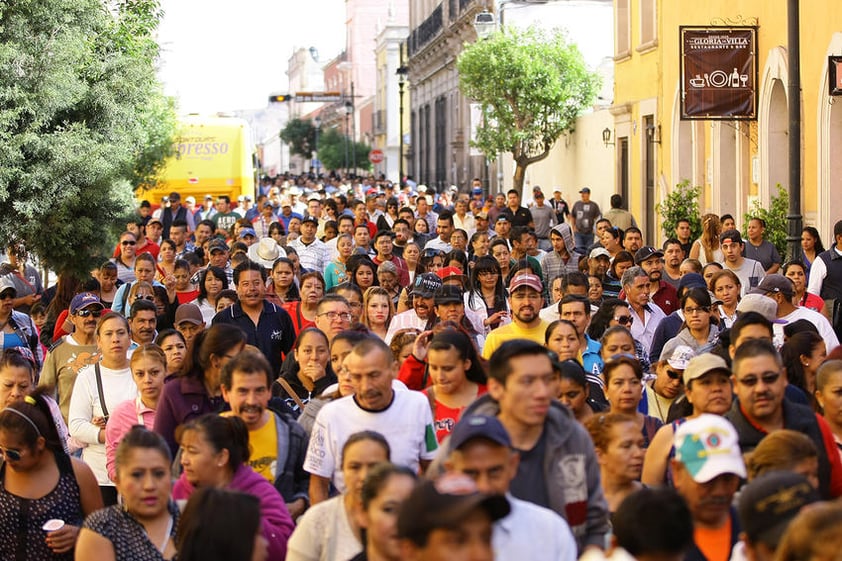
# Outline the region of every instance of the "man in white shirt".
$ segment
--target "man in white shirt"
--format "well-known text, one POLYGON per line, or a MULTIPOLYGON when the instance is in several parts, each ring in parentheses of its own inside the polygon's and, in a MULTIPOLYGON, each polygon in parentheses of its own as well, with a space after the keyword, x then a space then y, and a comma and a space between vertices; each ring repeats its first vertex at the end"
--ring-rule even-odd
POLYGON ((485 415, 474 415, 460 419, 450 437, 451 456, 445 462, 447 471, 463 473, 474 479, 481 493, 505 495, 511 506, 510 514, 495 522, 492 541, 496 559, 515 559, 573 561, 577 558, 577 544, 568 524, 563 518, 551 510, 514 497, 509 491, 511 482, 517 474, 520 456, 513 448, 509 434, 496 417, 485 415))
POLYGON ((391 321, 385 338, 386 344, 390 343, 395 334, 399 331, 405 329, 417 329, 424 332, 435 318, 434 297, 443 284, 441 278, 435 273, 423 273, 415 276, 411 293, 413 308, 395 315, 391 321))
POLYGON ((324 243, 316 238, 316 234, 318 226, 318 218, 309 216, 302 221, 300 237, 288 243, 289 246, 294 248, 298 253, 302 268, 323 273, 329 262, 328 251, 324 243))
POLYGON ((737 230, 729 230, 722 233, 720 237, 720 247, 723 253, 724 260, 723 264, 725 268, 729 269, 737 275, 741 282, 741 296, 745 295, 762 281, 766 274, 760 262, 743 256, 744 244, 740 234, 737 230))
POLYGON ((650 301, 650 281, 646 272, 639 266, 634 266, 626 270, 622 276, 622 285, 634 319, 630 331, 634 339, 640 342, 645 352, 649 353, 655 331, 658 325, 666 316, 662 309, 656 304, 650 301))
POLYGON ((780 348, 784 342, 784 326, 800 319, 805 319, 815 325, 826 346, 826 352, 830 353, 835 347, 839 345, 839 341, 830 323, 822 314, 805 307, 801 307, 793 305, 794 287, 790 279, 780 274, 770 274, 765 277, 755 289, 751 290, 749 294, 760 294, 775 300, 777 307, 777 314, 778 322, 773 323, 774 341, 776 348, 780 348))
POLYGON ((341 471, 341 452, 346 440, 354 433, 370 430, 382 433, 391 447, 391 462, 417 470, 426 468, 435 456, 437 445, 429 401, 425 395, 415 392, 393 390, 392 383, 398 373, 398 366, 390 349, 383 340, 373 337, 358 343, 343 362, 355 394, 328 403, 319 411, 314 424, 303 469, 310 473, 310 499, 312 504, 327 500, 331 481, 341 493, 346 491, 341 471))

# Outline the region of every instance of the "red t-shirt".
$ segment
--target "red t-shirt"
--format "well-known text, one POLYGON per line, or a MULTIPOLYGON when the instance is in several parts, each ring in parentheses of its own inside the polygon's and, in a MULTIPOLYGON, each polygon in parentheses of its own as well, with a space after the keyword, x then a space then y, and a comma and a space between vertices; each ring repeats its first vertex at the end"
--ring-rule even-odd
POLYGON ((198 298, 199 294, 199 290, 197 287, 196 289, 182 292, 178 291, 176 292, 178 304, 182 304, 192 302, 198 298))
MULTIPOLYGON (((435 399, 434 406, 434 424, 437 440, 440 444, 451 432, 459 420, 465 408, 451 408, 443 404, 439 401, 435 399)), ((487 392, 487 386, 479 383, 476 397, 480 397, 487 392)), ((429 396, 429 390, 425 390, 425 394, 429 396)))

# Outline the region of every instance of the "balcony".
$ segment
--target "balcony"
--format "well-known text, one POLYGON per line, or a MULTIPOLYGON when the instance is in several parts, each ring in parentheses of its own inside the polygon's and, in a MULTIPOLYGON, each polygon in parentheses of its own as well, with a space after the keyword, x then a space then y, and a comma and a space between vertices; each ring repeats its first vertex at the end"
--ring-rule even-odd
POLYGON ((408 51, 411 56, 428 44, 433 38, 441 32, 443 25, 443 13, 442 6, 440 3, 428 18, 412 31, 408 39, 408 51))

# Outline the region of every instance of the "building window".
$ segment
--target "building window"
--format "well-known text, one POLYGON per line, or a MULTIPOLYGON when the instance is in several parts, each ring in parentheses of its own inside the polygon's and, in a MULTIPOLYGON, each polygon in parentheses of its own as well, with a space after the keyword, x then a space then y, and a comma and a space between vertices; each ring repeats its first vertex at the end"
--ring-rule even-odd
POLYGON ((616 28, 615 59, 622 59, 631 56, 631 25, 630 0, 615 0, 616 18, 615 16, 616 28))
POLYGON ((446 166, 447 146, 447 107, 446 98, 443 96, 437 99, 435 103, 435 184, 440 191, 446 182, 447 170, 446 166))
POLYGON ((656 0, 640 0, 640 43, 637 50, 641 52, 655 48, 657 45, 657 28, 656 5, 656 0))

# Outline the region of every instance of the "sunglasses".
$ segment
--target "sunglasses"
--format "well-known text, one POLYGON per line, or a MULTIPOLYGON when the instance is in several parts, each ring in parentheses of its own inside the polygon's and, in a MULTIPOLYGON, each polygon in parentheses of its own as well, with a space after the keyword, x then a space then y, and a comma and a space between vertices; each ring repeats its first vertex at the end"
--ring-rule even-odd
POLYGON ((143 300, 152 301, 154 300, 154 296, 149 295, 147 296, 135 296, 135 301, 138 300, 143 300))
POLYGON ((772 371, 763 373, 759 376, 748 376, 737 381, 742 385, 748 387, 755 387, 762 379, 763 385, 770 385, 775 383, 779 379, 781 374, 778 372, 770 372, 772 371))
POLYGON ((14 292, 10 290, 2 293, 0 293, 0 300, 13 299, 15 298, 14 292))
POLYGON ((615 317, 614 319, 618 324, 623 325, 630 325, 632 324, 634 320, 633 316, 629 315, 630 316, 623 316, 615 317))
POLYGON ((125 240, 121 242, 121 245, 126 246, 135 246, 137 242, 135 241, 127 240, 125 240))
POLYGON ((674 370, 668 369, 667 368, 666 373, 671 380, 678 380, 682 378, 682 374, 674 370))
POLYGON ((20 461, 23 455, 22 451, 11 449, 6 449, 0 448, 0 457, 5 458, 6 460, 15 462, 20 461))
POLYGON ((96 309, 92 310, 88 309, 83 309, 77 311, 75 315, 79 317, 84 318, 91 317, 98 318, 102 315, 103 311, 102 309, 96 309))
POLYGON ((427 258, 439 256, 443 256, 446 254, 442 251, 437 249, 425 249, 423 255, 426 259, 427 258))

